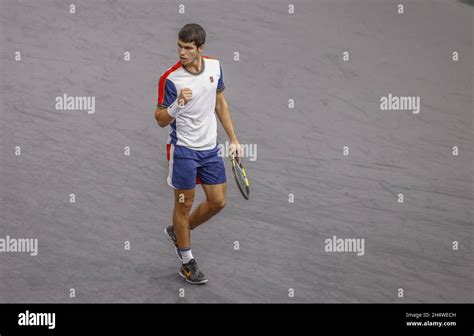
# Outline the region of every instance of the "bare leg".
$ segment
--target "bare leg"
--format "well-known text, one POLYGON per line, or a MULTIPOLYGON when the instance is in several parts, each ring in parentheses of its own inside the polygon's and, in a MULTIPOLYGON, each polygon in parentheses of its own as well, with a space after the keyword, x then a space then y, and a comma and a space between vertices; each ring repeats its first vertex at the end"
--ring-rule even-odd
POLYGON ((202 184, 202 187, 206 195, 206 201, 200 204, 194 209, 189 218, 189 225, 191 230, 204 223, 218 213, 225 207, 226 203, 226 182, 221 184, 211 185, 202 184))
POLYGON ((191 247, 190 232, 189 233, 190 228, 189 224, 190 220, 190 211, 194 200, 195 190, 196 189, 184 190, 174 189, 175 197, 175 202, 173 214, 173 223, 174 231, 176 235, 178 246, 181 249, 186 249, 191 247))

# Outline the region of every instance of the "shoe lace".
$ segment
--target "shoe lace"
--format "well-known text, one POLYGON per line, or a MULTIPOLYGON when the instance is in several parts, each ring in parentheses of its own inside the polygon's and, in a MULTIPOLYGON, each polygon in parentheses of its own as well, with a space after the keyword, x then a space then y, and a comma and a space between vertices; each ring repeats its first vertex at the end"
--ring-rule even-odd
POLYGON ((199 268, 198 270, 197 264, 193 258, 189 263, 189 265, 188 265, 190 269, 193 273, 199 273, 199 268))

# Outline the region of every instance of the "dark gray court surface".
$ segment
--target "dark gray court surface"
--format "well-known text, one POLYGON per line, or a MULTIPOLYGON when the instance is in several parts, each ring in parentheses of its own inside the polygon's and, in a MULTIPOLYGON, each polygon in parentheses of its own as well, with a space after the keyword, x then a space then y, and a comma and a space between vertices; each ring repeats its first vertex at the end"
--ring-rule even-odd
MULTIPOLYGON (((397 1, 185 1, 185 14, 178 14, 180 1, 74 1, 76 14, 69 14, 69 2, 59 1, 1 1, 1 215, 0 238, 37 238, 39 254, 0 252, 0 302, 473 302, 473 84, 473 6, 467 1, 404 1, 404 14, 397 14, 397 1), (221 214, 192 234, 194 255, 210 282, 198 288, 185 284, 178 276, 179 263, 161 231, 171 222, 172 193, 166 184, 167 166, 165 147, 168 130, 159 128, 154 119, 158 76, 177 61, 177 31, 188 22, 199 22, 208 32, 205 54, 222 60, 227 97, 241 143, 258 145, 257 161, 245 160, 251 183, 251 200, 246 201, 239 194, 226 159, 229 182, 228 205, 221 214), (96 112, 55 110, 55 97, 64 95, 96 97, 96 112), (419 115, 406 110, 381 110, 380 98, 389 94, 397 96, 419 96, 422 102, 419 115), (325 240, 332 237, 364 240, 364 254, 325 251, 325 240), (288 14, 288 3, 295 4, 295 14, 288 14), (125 51, 132 53, 130 61, 123 60, 125 51), (343 61, 343 51, 349 51, 349 61, 343 61), (123 155, 125 146, 130 146, 130 156, 123 155), (21 61, 14 60, 16 51, 21 52, 21 61), (70 194, 75 194, 76 202, 70 204, 70 194), (294 99, 294 109, 289 108, 289 99, 294 99), (453 61, 453 52, 458 52, 459 60, 453 61), (14 155, 18 145, 22 155, 14 155)), ((219 141, 228 140, 220 127, 219 141)), ((200 189, 196 203, 204 197, 200 189)))

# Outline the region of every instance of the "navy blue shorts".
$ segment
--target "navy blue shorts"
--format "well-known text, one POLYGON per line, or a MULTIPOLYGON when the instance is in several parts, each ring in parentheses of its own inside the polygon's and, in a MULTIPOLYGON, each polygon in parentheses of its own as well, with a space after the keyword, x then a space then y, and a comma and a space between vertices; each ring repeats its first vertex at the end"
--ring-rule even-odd
POLYGON ((214 149, 201 151, 189 149, 189 148, 172 144, 167 144, 167 155, 169 163, 169 173, 167 181, 170 186, 175 189, 194 189, 197 184, 218 184, 226 182, 226 175, 224 163, 222 157, 218 156, 219 148, 217 145, 214 149))

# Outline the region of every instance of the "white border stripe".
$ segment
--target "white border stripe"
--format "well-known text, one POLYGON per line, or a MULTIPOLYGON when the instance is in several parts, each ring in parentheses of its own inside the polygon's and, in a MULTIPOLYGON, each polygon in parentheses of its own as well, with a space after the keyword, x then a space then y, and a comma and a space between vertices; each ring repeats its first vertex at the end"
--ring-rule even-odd
POLYGON ((170 152, 169 169, 169 173, 167 178, 167 182, 169 186, 175 189, 178 189, 172 185, 173 168, 174 158, 174 146, 172 143, 170 146, 170 152))

